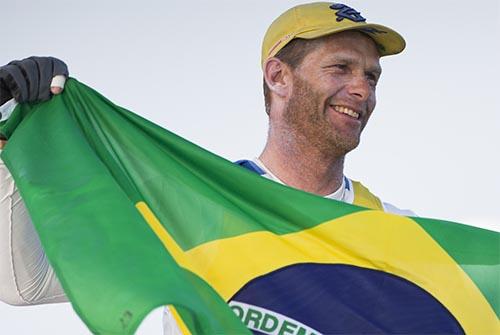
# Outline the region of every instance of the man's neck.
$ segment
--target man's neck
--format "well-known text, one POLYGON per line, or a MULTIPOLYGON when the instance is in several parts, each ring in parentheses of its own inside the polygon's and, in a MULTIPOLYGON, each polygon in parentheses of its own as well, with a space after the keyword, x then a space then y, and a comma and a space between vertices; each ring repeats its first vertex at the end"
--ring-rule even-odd
POLYGON ((290 145, 286 147, 282 145, 277 145, 269 140, 264 150, 259 158, 268 169, 285 184, 292 187, 308 192, 323 196, 333 193, 342 185, 344 156, 336 157, 326 157, 319 152, 316 152, 310 148, 303 148, 299 145, 290 145))

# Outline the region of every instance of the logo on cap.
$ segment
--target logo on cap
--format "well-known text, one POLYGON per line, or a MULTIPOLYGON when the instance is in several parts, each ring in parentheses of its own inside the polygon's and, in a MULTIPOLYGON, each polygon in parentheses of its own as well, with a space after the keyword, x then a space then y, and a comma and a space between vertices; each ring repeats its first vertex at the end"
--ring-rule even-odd
POLYGON ((337 22, 339 22, 343 20, 344 19, 348 19, 354 22, 365 22, 366 20, 365 18, 361 16, 360 12, 359 12, 352 8, 346 5, 338 3, 333 3, 329 8, 333 9, 331 10, 336 10, 337 22))

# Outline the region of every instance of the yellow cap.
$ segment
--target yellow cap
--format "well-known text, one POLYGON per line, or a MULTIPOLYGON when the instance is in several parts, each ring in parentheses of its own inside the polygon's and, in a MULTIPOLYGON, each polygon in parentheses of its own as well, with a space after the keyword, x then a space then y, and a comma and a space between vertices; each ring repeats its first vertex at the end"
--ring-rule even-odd
POLYGON ((383 56, 400 53, 405 47, 406 43, 402 36, 395 31, 389 28, 378 24, 366 23, 366 19, 362 17, 360 13, 348 6, 338 3, 317 2, 295 6, 288 10, 281 15, 271 24, 266 33, 263 41, 261 62, 262 66, 267 59, 274 56, 285 46, 292 40, 296 38, 312 39, 348 30, 357 30, 366 34, 374 40, 379 50, 380 55, 383 56))

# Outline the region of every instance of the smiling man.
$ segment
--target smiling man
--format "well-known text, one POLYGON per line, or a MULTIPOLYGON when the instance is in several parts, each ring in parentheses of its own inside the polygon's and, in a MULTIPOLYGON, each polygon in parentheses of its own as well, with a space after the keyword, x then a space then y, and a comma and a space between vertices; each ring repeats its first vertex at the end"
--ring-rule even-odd
POLYGON ((358 146, 361 133, 368 121, 376 105, 376 87, 382 71, 379 61, 380 57, 401 52, 405 46, 405 41, 398 33, 384 26, 367 23, 360 13, 346 5, 320 2, 297 6, 286 11, 271 24, 264 38, 262 56, 266 110, 269 116, 269 129, 267 143, 260 157, 252 161, 242 160, 239 164, 266 177, 289 186, 330 198, 399 214, 412 215, 412 211, 405 211, 383 202, 362 185, 344 176, 343 169, 346 154, 358 146))
MULTIPOLYGON (((376 106, 376 86, 381 74, 380 57, 400 53, 405 47, 404 39, 396 32, 386 27, 367 23, 360 13, 345 5, 320 2, 298 6, 285 12, 272 23, 263 39, 262 62, 266 111, 269 116, 269 131, 266 145, 260 157, 253 160, 241 160, 238 164, 265 177, 292 187, 337 200, 400 214, 411 215, 411 211, 403 211, 382 201, 361 184, 346 177, 343 172, 345 156, 358 146, 361 134, 376 106)), ((0 160, 0 299, 15 306, 66 301, 64 293, 55 274, 48 263, 20 196, 5 165, 0 160)), ((64 84, 58 75, 67 75, 67 68, 56 59, 36 58, 15 62, 0 68, 0 102, 12 97, 21 102, 44 100, 50 96, 50 86, 55 95, 64 84), (50 84, 55 75, 57 80, 50 84)), ((14 104, 11 99, 1 111, 0 121, 6 120, 14 104)), ((165 333, 178 332, 168 312, 165 324, 165 333)), ((0 140, 0 149, 6 143, 0 140)))

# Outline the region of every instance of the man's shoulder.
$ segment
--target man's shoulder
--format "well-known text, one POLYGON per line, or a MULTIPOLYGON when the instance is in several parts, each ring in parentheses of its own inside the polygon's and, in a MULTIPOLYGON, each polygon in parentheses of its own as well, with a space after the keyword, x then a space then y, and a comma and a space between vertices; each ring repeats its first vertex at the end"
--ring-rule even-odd
MULTIPOLYGON (((405 209, 401 209, 389 203, 383 201, 360 182, 345 177, 346 181, 345 185, 347 196, 343 201, 356 205, 372 209, 381 210, 389 213, 407 216, 417 216, 413 211, 405 209)), ((275 181, 277 181, 275 177, 267 173, 264 167, 260 166, 257 159, 253 160, 244 159, 233 162, 250 171, 275 181)))
POLYGON ((241 166, 251 171, 260 175, 263 175, 267 173, 258 165, 258 164, 251 160, 243 159, 241 160, 236 161, 233 163, 241 166))
POLYGON ((407 209, 401 209, 389 203, 383 202, 384 210, 384 211, 389 213, 396 214, 404 216, 417 216, 417 214, 411 210, 407 209))
POLYGON ((377 209, 382 210, 389 213, 406 216, 417 216, 413 211, 406 209, 401 209, 395 206, 390 203, 382 201, 378 196, 373 193, 365 186, 361 182, 350 179, 353 186, 354 195, 354 199, 353 204, 373 209, 377 209))

